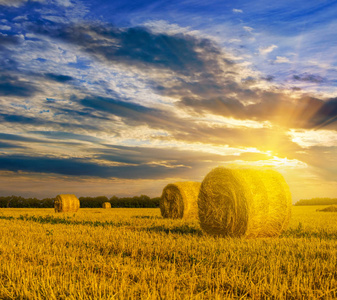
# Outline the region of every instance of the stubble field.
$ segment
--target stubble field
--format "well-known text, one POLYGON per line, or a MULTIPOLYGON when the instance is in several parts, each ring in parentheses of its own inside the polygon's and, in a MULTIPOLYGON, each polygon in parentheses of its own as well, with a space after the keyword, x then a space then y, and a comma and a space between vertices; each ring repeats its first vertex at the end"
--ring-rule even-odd
POLYGON ((230 238, 214 238, 203 234, 197 221, 170 220, 161 218, 160 209, 81 209, 76 213, 55 214, 53 209, 0 209, 0 299, 332 299, 337 297, 337 213, 316 212, 317 206, 294 206, 290 226, 279 238, 250 239, 230 238))

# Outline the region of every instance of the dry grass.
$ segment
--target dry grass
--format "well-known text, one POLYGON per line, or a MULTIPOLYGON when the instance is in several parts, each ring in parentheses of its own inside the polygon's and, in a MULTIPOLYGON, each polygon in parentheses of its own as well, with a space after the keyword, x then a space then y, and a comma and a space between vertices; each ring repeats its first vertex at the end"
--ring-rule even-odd
POLYGON ((78 198, 75 195, 71 194, 59 194, 61 195, 57 195, 55 199, 54 206, 55 212, 77 212, 80 207, 80 202, 78 198))
POLYGON ((196 220, 162 219, 159 209, 81 209, 76 214, 66 213, 54 218, 52 209, 0 209, 0 299, 333 299, 337 297, 337 272, 336 268, 337 246, 337 214, 331 213, 321 214, 315 210, 319 207, 293 207, 293 215, 289 227, 279 239, 263 238, 255 239, 227 238, 215 238, 207 235, 203 235, 196 220), (55 223, 56 218, 68 220, 67 224, 55 223))
POLYGON ((201 185, 198 201, 200 223, 203 230, 207 233, 216 236, 227 236, 238 237, 243 236, 248 238, 265 237, 274 237, 279 235, 287 226, 289 222, 291 210, 291 197, 289 189, 282 175, 275 171, 271 170, 239 169, 230 169, 222 167, 218 167, 213 170, 206 176, 201 185))
POLYGON ((160 207, 161 213, 164 218, 182 219, 197 218, 198 216, 198 210, 197 201, 200 188, 200 182, 177 182, 172 184, 168 184, 163 190, 160 202, 160 207))

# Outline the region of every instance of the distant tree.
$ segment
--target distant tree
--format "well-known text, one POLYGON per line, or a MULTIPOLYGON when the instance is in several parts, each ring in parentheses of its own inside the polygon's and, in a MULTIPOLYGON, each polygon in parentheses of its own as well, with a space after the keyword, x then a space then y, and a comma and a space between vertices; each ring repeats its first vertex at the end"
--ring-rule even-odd
POLYGON ((10 203, 17 198, 15 197, 17 196, 12 195, 12 196, 7 197, 7 208, 11 207, 10 206, 10 203))
POLYGON ((2 208, 6 208, 7 206, 7 201, 6 197, 0 197, 0 207, 2 208))
POLYGON ((53 208, 54 206, 54 204, 55 198, 45 198, 41 200, 40 203, 40 207, 45 208, 53 208))
POLYGON ((307 199, 302 199, 296 202, 295 205, 296 206, 314 205, 330 205, 337 204, 337 198, 330 198, 324 197, 326 198, 321 198, 315 197, 317 198, 307 199))
MULTIPOLYGON (((155 208, 159 206, 160 197, 151 198, 146 195, 139 195, 141 196, 127 197, 122 197, 112 196, 109 200, 106 196, 88 197, 79 197, 81 208, 101 208, 104 202, 110 202, 112 207, 149 208, 155 208)), ((20 196, 13 196, 0 197, 0 207, 27 208, 54 208, 54 198, 45 198, 41 200, 34 198, 24 198, 20 196)))

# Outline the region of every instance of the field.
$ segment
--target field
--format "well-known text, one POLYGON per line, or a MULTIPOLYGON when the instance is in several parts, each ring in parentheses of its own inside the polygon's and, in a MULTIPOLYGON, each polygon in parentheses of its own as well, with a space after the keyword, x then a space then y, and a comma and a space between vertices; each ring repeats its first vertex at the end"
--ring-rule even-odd
POLYGON ((0 299, 332 299, 337 297, 337 213, 317 212, 317 206, 294 206, 290 227, 280 238, 257 239, 215 238, 204 235, 196 221, 169 220, 161 218, 159 209, 81 209, 75 214, 55 214, 52 209, 0 209, 0 299))

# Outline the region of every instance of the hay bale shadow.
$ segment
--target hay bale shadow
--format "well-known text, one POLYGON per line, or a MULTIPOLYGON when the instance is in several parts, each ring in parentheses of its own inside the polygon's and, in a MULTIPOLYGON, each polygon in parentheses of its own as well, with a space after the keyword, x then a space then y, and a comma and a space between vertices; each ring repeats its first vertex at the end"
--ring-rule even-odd
POLYGON ((145 216, 139 215, 137 216, 132 216, 132 218, 145 219, 163 219, 162 217, 156 216, 149 216, 143 215, 145 216))
POLYGON ((163 226, 155 226, 146 228, 142 228, 142 231, 151 232, 171 234, 190 235, 201 236, 204 234, 203 233, 201 229, 194 228, 187 225, 183 225, 181 226, 177 226, 172 228, 168 228, 163 226))
POLYGON ((337 212, 337 206, 332 205, 332 206, 327 207, 323 209, 318 209, 315 211, 322 212, 337 212))

